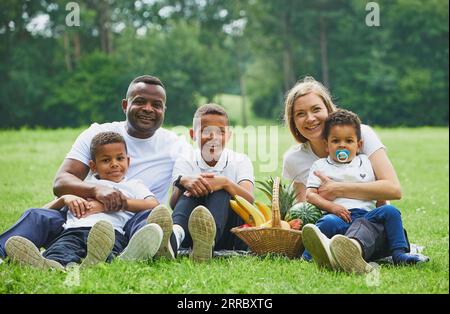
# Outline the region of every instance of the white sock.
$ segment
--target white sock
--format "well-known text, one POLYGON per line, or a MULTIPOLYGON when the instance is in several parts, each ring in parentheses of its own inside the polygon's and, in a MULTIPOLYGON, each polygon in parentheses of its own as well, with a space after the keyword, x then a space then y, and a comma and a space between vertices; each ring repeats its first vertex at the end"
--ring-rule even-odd
POLYGON ((180 248, 181 244, 183 241, 185 237, 185 232, 183 228, 179 225, 175 224, 173 226, 173 231, 175 235, 177 243, 177 247, 180 248))

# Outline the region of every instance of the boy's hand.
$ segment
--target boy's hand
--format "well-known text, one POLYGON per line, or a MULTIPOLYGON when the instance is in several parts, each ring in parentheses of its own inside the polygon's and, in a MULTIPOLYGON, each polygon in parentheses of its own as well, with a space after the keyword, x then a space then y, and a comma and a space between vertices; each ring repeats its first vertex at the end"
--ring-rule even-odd
POLYGON ((104 204, 94 199, 87 199, 90 205, 90 209, 87 211, 85 213, 82 217, 86 217, 96 213, 105 212, 105 208, 104 204))
POLYGON ((228 183, 229 181, 227 180, 229 179, 224 176, 206 177, 205 175, 205 178, 211 187, 211 188, 213 192, 224 189, 225 187, 228 183))
POLYGON ((72 214, 78 218, 80 218, 89 210, 91 205, 90 206, 89 202, 82 198, 74 195, 64 195, 63 197, 64 203, 69 209, 72 213, 72 214))
POLYGON ((186 195, 197 197, 205 196, 214 191, 213 190, 210 184, 207 180, 207 178, 213 178, 215 174, 203 174, 196 176, 183 176, 180 182, 187 191, 186 195))
POLYGON ((335 204, 335 206, 332 211, 331 213, 339 217, 348 223, 351 223, 352 221, 351 216, 351 212, 343 206, 335 204))

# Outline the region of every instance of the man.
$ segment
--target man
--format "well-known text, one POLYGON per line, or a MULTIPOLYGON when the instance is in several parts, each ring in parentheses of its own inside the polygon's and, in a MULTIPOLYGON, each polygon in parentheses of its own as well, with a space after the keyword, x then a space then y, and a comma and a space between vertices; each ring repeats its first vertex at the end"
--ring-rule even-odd
MULTIPOLYGON (((118 190, 83 181, 89 175, 90 143, 95 135, 101 132, 112 131, 121 134, 125 139, 131 161, 127 175, 127 179, 140 179, 153 192, 160 203, 167 203, 169 190, 174 162, 184 151, 193 149, 188 143, 178 138, 176 134, 160 127, 164 120, 166 105, 166 95, 165 88, 161 81, 156 77, 145 75, 136 78, 130 83, 126 95, 126 99, 122 99, 122 109, 126 117, 125 121, 100 124, 95 123, 79 135, 56 174, 53 189, 55 195, 59 196, 69 193, 87 199, 95 199, 103 203, 108 210, 115 211, 127 209, 126 197, 118 190)), ((48 247, 51 243, 64 229, 65 213, 60 211, 50 210, 42 208, 33 208, 26 211, 15 225, 0 235, 0 258, 4 258, 6 254, 4 249, 6 241, 12 236, 21 236, 27 238, 38 247, 48 247)), ((135 215, 124 227, 125 233, 129 240, 137 230, 147 223, 146 219, 151 211, 147 210, 135 215)), ((89 209, 79 208, 81 212, 89 209)))

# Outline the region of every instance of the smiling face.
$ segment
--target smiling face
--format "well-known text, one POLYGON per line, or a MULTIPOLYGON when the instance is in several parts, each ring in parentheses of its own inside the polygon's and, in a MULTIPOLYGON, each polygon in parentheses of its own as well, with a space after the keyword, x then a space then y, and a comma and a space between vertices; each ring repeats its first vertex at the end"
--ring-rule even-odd
POLYGON ((304 137, 309 141, 320 140, 325 121, 329 114, 327 108, 322 100, 319 96, 314 93, 310 93, 296 99, 293 109, 293 114, 296 128, 301 134, 304 137))
POLYGON ((326 140, 327 144, 327 150, 329 154, 330 158, 337 162, 342 162, 337 159, 336 154, 336 150, 342 150, 346 149, 350 152, 349 156, 346 162, 350 162, 355 157, 362 146, 362 141, 358 139, 354 126, 350 125, 335 125, 330 128, 330 131, 328 137, 326 140))
POLYGON ((122 181, 128 169, 130 160, 127 155, 125 145, 122 143, 112 143, 99 146, 96 150, 95 156, 95 160, 91 160, 89 163, 92 172, 96 173, 100 179, 116 182, 122 181))
POLYGON ((215 165, 219 159, 223 150, 231 135, 228 125, 228 120, 226 116, 215 114, 204 114, 194 122, 194 128, 190 130, 191 138, 196 141, 202 153, 202 157, 207 164, 211 166, 215 165))
POLYGON ((166 96, 164 88, 160 85, 148 84, 140 82, 133 85, 129 94, 128 99, 122 101, 122 107, 127 117, 127 132, 132 136, 138 138, 150 138, 154 133, 163 123, 165 110, 166 96))

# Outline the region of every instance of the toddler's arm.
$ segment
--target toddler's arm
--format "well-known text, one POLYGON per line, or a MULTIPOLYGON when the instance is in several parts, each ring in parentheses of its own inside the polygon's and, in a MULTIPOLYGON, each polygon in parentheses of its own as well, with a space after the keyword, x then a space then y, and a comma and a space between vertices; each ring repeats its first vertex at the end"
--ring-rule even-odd
POLYGON ((307 188, 306 193, 306 201, 314 205, 319 208, 337 216, 341 218, 345 221, 349 223, 351 222, 351 214, 349 210, 340 205, 327 200, 319 195, 316 188, 307 188))

